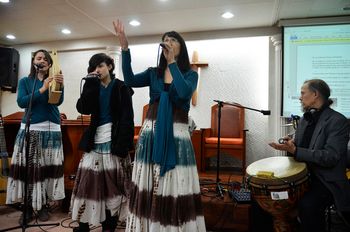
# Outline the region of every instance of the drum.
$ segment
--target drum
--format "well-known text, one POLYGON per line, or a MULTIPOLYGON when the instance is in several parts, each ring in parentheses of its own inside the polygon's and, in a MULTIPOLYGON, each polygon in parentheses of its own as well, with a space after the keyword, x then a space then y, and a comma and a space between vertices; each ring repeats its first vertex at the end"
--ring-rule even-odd
POLYGON ((302 197, 308 186, 308 172, 305 163, 295 161, 294 158, 290 157, 278 156, 280 157, 272 157, 259 160, 249 165, 246 170, 246 180, 248 187, 251 191, 252 196, 260 206, 264 210, 271 214, 273 218, 273 223, 274 231, 294 231, 297 213, 296 212, 297 201, 302 197))

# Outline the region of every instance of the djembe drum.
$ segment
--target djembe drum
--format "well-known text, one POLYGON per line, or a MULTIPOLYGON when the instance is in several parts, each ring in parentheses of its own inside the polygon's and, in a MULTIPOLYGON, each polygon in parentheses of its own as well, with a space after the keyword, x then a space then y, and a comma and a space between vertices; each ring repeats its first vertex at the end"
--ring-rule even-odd
POLYGON ((264 210, 271 214, 273 218, 273 223, 274 231, 295 231, 296 211, 297 201, 301 198, 308 186, 308 172, 305 163, 297 162, 291 157, 279 156, 281 157, 272 157, 259 160, 249 165, 246 170, 246 180, 252 196, 260 206, 264 210))

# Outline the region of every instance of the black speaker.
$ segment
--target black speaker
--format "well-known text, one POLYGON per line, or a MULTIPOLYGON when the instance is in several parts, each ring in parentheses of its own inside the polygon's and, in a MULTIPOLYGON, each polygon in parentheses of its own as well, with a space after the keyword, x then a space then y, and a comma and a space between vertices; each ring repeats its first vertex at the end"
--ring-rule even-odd
POLYGON ((18 78, 19 53, 16 49, 12 48, 10 48, 0 47, 0 86, 2 90, 6 90, 15 93, 17 88, 18 78))

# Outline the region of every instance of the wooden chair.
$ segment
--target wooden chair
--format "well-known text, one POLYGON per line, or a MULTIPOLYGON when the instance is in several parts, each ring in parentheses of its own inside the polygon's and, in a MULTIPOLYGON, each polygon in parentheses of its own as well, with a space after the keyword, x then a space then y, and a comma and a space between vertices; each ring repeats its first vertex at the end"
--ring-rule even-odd
POLYGON ((60 113, 60 119, 63 120, 67 119, 67 117, 65 113, 60 113))
POLYGON ((87 115, 81 114, 77 116, 77 120, 80 120, 90 122, 91 118, 91 115, 87 115))
POLYGON ((140 130, 142 126, 147 115, 148 110, 149 106, 149 104, 147 104, 143 106, 142 121, 141 126, 135 126, 134 135, 134 143, 136 146, 137 141, 139 137, 140 130))
MULTIPOLYGON (((228 154, 241 160, 242 164, 241 170, 243 174, 245 172, 246 164, 246 131, 244 127, 245 125, 245 115, 244 108, 242 108, 230 105, 224 104, 221 110, 221 117, 220 144, 220 154, 228 154)), ((211 106, 211 128, 206 129, 202 129, 202 164, 201 171, 205 172, 207 168, 206 166, 206 162, 209 157, 217 156, 218 132, 218 105, 211 106)))

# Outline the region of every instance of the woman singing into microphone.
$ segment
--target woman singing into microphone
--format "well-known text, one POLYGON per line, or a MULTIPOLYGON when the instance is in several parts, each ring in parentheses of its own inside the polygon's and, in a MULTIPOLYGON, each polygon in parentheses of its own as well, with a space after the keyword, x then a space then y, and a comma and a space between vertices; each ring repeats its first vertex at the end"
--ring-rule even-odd
POLYGON ((131 57, 127 39, 122 24, 119 20, 113 24, 122 49, 122 69, 126 85, 133 87, 144 87, 149 86, 150 94, 149 109, 144 123, 142 127, 137 145, 133 170, 129 206, 130 214, 128 218, 126 231, 140 232, 179 231, 201 232, 206 231, 201 205, 201 199, 199 181, 194 152, 188 128, 188 114, 192 95, 197 86, 198 74, 191 69, 185 41, 178 33, 173 31, 165 33, 162 37, 162 43, 163 49, 158 67, 150 68, 140 74, 134 74, 131 67, 131 57))
POLYGON ((132 89, 126 86, 123 81, 117 79, 113 73, 115 66, 112 58, 103 53, 99 53, 94 55, 90 58, 88 70, 89 74, 85 79, 85 83, 80 97, 77 102, 76 107, 79 113, 84 114, 91 115, 91 120, 89 128, 85 132, 80 142, 80 147, 84 152, 78 168, 71 201, 72 219, 77 220, 80 225, 73 230, 76 231, 85 232, 89 231, 89 224, 97 225, 102 224, 102 231, 107 231, 111 232, 115 231, 118 220, 126 219, 127 211, 128 188, 131 177, 131 164, 129 155, 129 151, 133 149, 133 144, 134 128, 132 102, 132 89))
MULTIPOLYGON (((63 171, 63 151, 61 130, 60 123, 60 114, 58 107, 63 101, 63 88, 62 94, 57 104, 48 104, 49 95, 48 92, 50 82, 53 80, 63 85, 63 74, 57 74, 53 76, 49 76, 49 69, 53 66, 53 61, 49 53, 45 50, 41 50, 35 51, 32 58, 30 74, 26 77, 20 79, 18 88, 17 103, 19 107, 25 109, 25 114, 21 122, 21 125, 16 138, 11 164, 10 175, 8 179, 7 194, 6 204, 11 204, 24 201, 24 190, 26 175, 28 183, 28 205, 26 218, 26 222, 32 221, 34 209, 38 212, 38 219, 46 222, 49 218, 48 202, 55 200, 60 200, 65 197, 63 171), (29 105, 32 95, 33 87, 35 87, 31 107, 29 134, 29 146, 28 161, 26 161, 25 148, 25 127, 29 105), (29 172, 24 172, 26 165, 27 165, 29 172)), ((23 224, 23 214, 20 219, 20 224, 23 224)))

